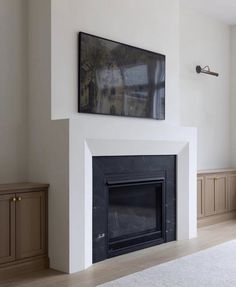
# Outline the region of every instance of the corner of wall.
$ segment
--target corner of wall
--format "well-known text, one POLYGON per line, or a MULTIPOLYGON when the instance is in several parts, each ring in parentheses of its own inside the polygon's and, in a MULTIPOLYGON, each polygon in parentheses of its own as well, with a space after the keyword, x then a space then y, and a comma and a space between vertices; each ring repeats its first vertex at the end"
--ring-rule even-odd
POLYGON ((45 182, 50 183, 49 196, 49 249, 50 267, 65 272, 69 272, 69 120, 64 120, 52 121, 51 118, 51 0, 28 0, 29 18, 29 36, 28 40, 29 54, 28 64, 29 72, 29 141, 28 176, 30 181, 45 182))
POLYGON ((236 129, 235 125, 236 121, 236 84, 235 80, 236 76, 236 25, 231 27, 231 55, 231 64, 230 83, 231 81, 230 88, 230 108, 231 106, 230 115, 231 115, 230 120, 231 141, 231 163, 232 167, 236 167, 236 129))

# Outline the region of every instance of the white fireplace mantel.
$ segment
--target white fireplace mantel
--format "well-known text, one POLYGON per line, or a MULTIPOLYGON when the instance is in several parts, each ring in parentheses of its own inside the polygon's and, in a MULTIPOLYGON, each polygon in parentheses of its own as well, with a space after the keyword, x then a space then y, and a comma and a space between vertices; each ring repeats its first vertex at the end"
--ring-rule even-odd
POLYGON ((177 156, 177 240, 189 239, 197 236, 196 199, 196 129, 192 128, 173 126, 166 123, 152 120, 127 119, 123 118, 118 122, 112 117, 103 117, 84 115, 78 117, 70 120, 70 192, 69 196, 70 228, 70 272, 72 273, 89 267, 92 263, 92 156, 150 155, 168 155, 172 154, 177 156))

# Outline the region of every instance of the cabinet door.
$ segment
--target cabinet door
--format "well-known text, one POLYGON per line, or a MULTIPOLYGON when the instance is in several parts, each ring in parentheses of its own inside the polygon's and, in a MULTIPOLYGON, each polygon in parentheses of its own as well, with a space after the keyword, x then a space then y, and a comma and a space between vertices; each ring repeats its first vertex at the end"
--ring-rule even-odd
POLYGON ((226 175, 221 175, 223 176, 217 176, 215 180, 215 208, 216 214, 222 213, 227 211, 227 179, 226 175))
POLYGON ((215 177, 214 175, 212 176, 206 176, 205 179, 205 215, 211 215, 215 214, 215 177))
POLYGON ((204 181, 203 177, 198 177, 197 180, 197 217, 200 218, 204 216, 204 181))
POLYGON ((236 174, 233 174, 228 176, 228 209, 229 211, 233 211, 236 210, 236 174))
POLYGON ((45 223, 45 192, 29 192, 25 193, 17 194, 16 209, 16 258, 21 259, 38 255, 44 254, 46 250, 45 243, 46 224, 45 223))
POLYGON ((15 197, 14 193, 13 195, 0 195, 0 264, 10 262, 15 260, 15 203, 13 200, 15 197))

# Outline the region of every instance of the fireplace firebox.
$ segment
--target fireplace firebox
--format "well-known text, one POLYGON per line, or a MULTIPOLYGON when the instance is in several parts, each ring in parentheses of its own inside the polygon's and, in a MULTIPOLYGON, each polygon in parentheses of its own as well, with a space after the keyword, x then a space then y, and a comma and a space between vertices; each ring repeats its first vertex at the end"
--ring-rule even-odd
POLYGON ((173 155, 165 156, 125 156, 93 157, 93 263, 112 257, 143 248, 174 240, 176 239, 176 157, 173 155))
POLYGON ((112 183, 108 182, 108 255, 115 255, 125 248, 133 247, 149 241, 157 240, 164 243, 164 238, 165 232, 163 232, 165 225, 164 219, 165 215, 163 206, 165 206, 164 189, 164 179, 157 179, 147 180, 148 181, 120 182, 112 183))

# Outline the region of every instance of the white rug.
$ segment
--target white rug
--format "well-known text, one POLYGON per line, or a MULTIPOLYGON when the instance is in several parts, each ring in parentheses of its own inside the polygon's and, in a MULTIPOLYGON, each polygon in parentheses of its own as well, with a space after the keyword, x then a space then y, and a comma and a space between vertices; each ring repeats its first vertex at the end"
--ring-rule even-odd
POLYGON ((98 286, 103 287, 236 287, 236 240, 234 240, 199 252, 194 254, 171 261, 124 277, 111 282, 109 282, 98 286))

